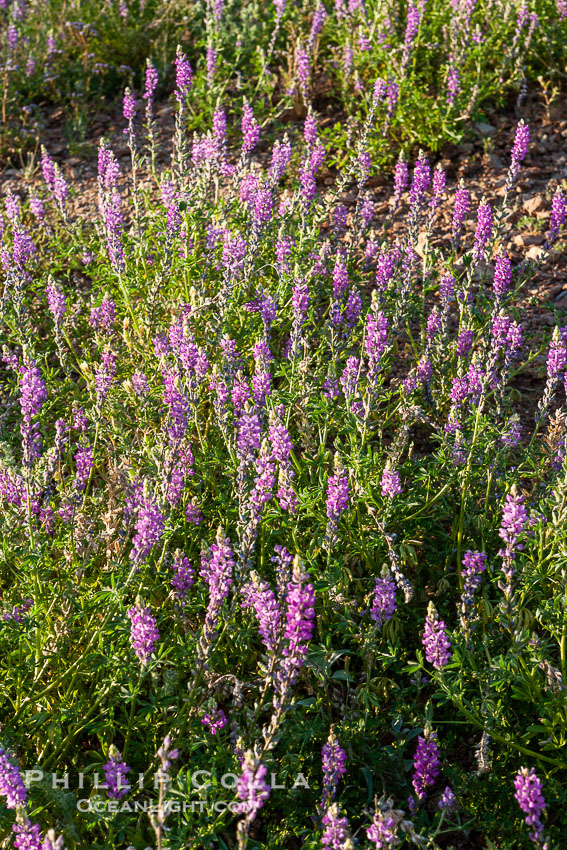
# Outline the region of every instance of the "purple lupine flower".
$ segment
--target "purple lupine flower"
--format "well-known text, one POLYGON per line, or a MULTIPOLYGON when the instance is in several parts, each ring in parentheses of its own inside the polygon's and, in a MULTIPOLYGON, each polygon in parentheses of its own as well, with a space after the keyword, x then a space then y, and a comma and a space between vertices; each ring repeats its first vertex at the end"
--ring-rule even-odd
POLYGON ((482 581, 482 574, 486 569, 486 554, 481 551, 475 551, 467 550, 464 554, 462 562, 463 568, 461 572, 461 576, 463 583, 460 605, 460 621, 468 642, 471 623, 471 613, 474 603, 474 597, 476 592, 480 586, 482 581))
POLYGON ((126 88, 124 92, 123 101, 123 113, 124 117, 128 122, 132 122, 134 120, 137 110, 137 103, 134 95, 130 88, 126 88))
POLYGON ((457 242, 463 225, 468 213, 470 204, 470 198, 468 190, 466 188, 462 179, 455 194, 455 201, 452 224, 452 236, 454 241, 457 242))
POLYGON ((315 595, 313 586, 309 581, 309 575, 297 556, 293 566, 292 577, 287 586, 286 595, 287 604, 286 609, 286 626, 284 636, 285 644, 282 653, 281 665, 276 676, 276 694, 274 698, 274 707, 276 711, 284 708, 290 689, 294 684, 299 670, 303 665, 307 657, 308 645, 313 633, 315 616, 315 595))
POLYGON ((328 14, 323 4, 319 1, 314 13, 310 34, 307 45, 307 51, 311 53, 317 36, 321 31, 328 14))
POLYGON ((455 804, 455 796, 452 789, 447 785, 438 803, 438 808, 442 811, 449 811, 454 808, 455 804))
POLYGON ((471 352, 473 341, 474 333, 472 329, 464 329, 459 334, 457 340, 457 355, 461 357, 466 357, 471 352))
POLYGON ((382 575, 377 578, 370 613, 371 618, 380 629, 387 621, 391 620, 397 607, 396 600, 396 594, 397 586, 392 576, 386 568, 382 575))
POLYGON ((304 100, 307 101, 308 95, 309 80, 311 72, 311 67, 309 54, 299 43, 296 52, 296 65, 297 77, 304 100))
POLYGON ((430 602, 428 608, 424 631, 422 641, 425 651, 426 660, 430 663, 437 669, 441 669, 448 664, 451 658, 451 643, 449 639, 444 621, 439 620, 437 612, 432 602, 430 602))
POLYGON ((170 439, 173 443, 177 443, 185 436, 187 429, 189 407, 188 402, 184 394, 180 391, 181 379, 178 370, 167 368, 162 369, 163 390, 162 397, 164 402, 167 406, 171 421, 168 427, 168 431, 170 439))
POLYGON ((345 261, 343 257, 339 255, 336 259, 332 274, 333 290, 333 295, 335 299, 341 299, 348 286, 349 282, 348 273, 345 261))
POLYGON ((242 155, 248 155, 257 145, 260 137, 260 126, 256 120, 252 109, 247 100, 244 100, 242 123, 241 127, 243 139, 242 144, 242 155))
POLYGON ((27 802, 27 791, 22 778, 19 767, 15 764, 10 755, 5 749, 0 747, 0 796, 5 797, 5 805, 10 809, 14 809, 25 806, 27 802))
POLYGON ((340 816, 338 805, 334 802, 324 814, 322 818, 322 824, 324 828, 321 840, 322 846, 330 849, 328 850, 343 850, 349 837, 348 820, 346 816, 340 816))
POLYGON ((552 202, 549 231, 547 236, 546 245, 549 247, 555 242, 565 221, 566 215, 566 197, 564 192, 558 187, 553 197, 552 202))
POLYGON ((54 193, 55 183, 55 164, 50 156, 44 146, 42 146, 41 166, 43 177, 50 192, 54 193))
POLYGON ((270 795, 270 787, 265 781, 267 768, 254 757, 253 752, 249 750, 245 753, 242 773, 237 782, 237 796, 240 801, 233 809, 236 814, 245 814, 248 825, 252 822, 270 795))
POLYGON ((340 382, 346 399, 350 399, 355 393, 357 388, 359 372, 360 372, 360 362, 359 358, 353 356, 348 358, 343 372, 340 378, 340 382))
POLYGON ((40 456, 42 443, 41 436, 37 419, 43 405, 47 399, 47 391, 46 386, 36 362, 30 359, 26 361, 19 369, 20 375, 20 406, 22 415, 21 430, 24 462, 28 467, 40 456))
POLYGON ((113 744, 109 749, 109 757, 108 761, 104 766, 105 780, 107 787, 108 798, 118 800, 127 794, 131 787, 127 780, 127 775, 131 768, 123 761, 122 755, 113 744))
POLYGON ((44 204, 42 200, 36 195, 31 195, 29 199, 29 203, 31 214, 39 221, 43 221, 46 214, 44 204))
POLYGON ((353 286, 348 295, 344 311, 344 317, 347 327, 351 329, 354 328, 358 321, 362 308, 362 302, 360 292, 357 288, 353 286))
POLYGON ((262 641, 268 652, 276 653, 281 634, 282 613, 273 591, 268 583, 261 580, 256 571, 251 571, 250 580, 241 587, 242 603, 242 609, 253 608, 258 624, 258 631, 262 641))
POLYGON ((364 342, 364 346, 365 352, 368 358, 368 378, 371 383, 375 383, 377 379, 380 368, 380 361, 386 350, 388 339, 388 320, 384 312, 377 309, 377 301, 373 299, 372 309, 367 315, 364 342))
POLYGON ((339 236, 343 235, 346 231, 347 227, 348 208, 342 203, 336 206, 334 212, 334 230, 336 235, 339 236))
POLYGON ((218 56, 216 49, 212 45, 208 45, 206 51, 206 61, 207 77, 207 81, 211 86, 214 81, 214 76, 216 68, 218 56))
POLYGON ((537 421, 541 422, 547 415, 550 407, 560 383, 565 380, 567 363, 567 329, 560 330, 556 326, 551 339, 547 362, 547 380, 543 395, 538 404, 539 412, 537 416, 537 421))
POLYGON ((562 377, 567 365, 567 335, 555 328, 550 345, 547 362, 547 369, 548 379, 556 381, 562 377))
POLYGON ((92 445, 86 444, 79 447, 74 457, 76 472, 76 476, 74 485, 79 492, 83 492, 89 480, 94 463, 93 450, 92 445))
POLYGON ((187 57, 182 51, 180 46, 178 45, 176 52, 175 64, 176 68, 176 83, 175 96, 180 106, 184 105, 191 87, 193 74, 191 66, 187 57))
POLYGON ((174 554, 172 566, 173 575, 171 579, 171 585, 175 598, 180 602, 183 607, 185 604, 185 599, 190 588, 194 582, 194 571, 192 566, 185 555, 181 550, 177 549, 174 554))
POLYGON ((11 192, 5 197, 5 204, 6 216, 12 223, 16 223, 20 218, 21 216, 20 199, 11 192))
POLYGON ((501 435, 501 442, 508 447, 512 448, 520 444, 522 437, 522 426, 517 414, 510 418, 506 431, 501 435))
POLYGON ((409 200, 412 207, 416 213, 423 203, 425 194, 431 181, 431 173, 428 160, 423 151, 420 151, 415 165, 414 172, 410 188, 409 200))
POLYGON ((14 606, 12 610, 3 614, 2 619, 6 621, 12 621, 21 624, 23 621, 23 616, 29 611, 33 604, 33 600, 31 598, 27 598, 18 606, 14 606))
POLYGON ((484 259, 487 245, 492 235, 493 220, 491 206, 483 200, 478 208, 477 219, 477 225, 475 235, 475 239, 473 251, 473 256, 476 261, 484 259))
POLYGON ((416 371, 418 379, 424 384, 428 384, 431 380, 433 375, 433 368, 430 360, 426 357, 422 356, 418 362, 416 371))
POLYGON ((513 560, 517 551, 521 551, 524 547, 522 542, 525 529, 528 523, 528 515, 524 503, 524 496, 514 491, 512 491, 507 494, 502 514, 501 526, 499 530, 499 535, 506 545, 506 548, 499 553, 502 557, 513 560))
POLYGON ((56 327, 60 325, 66 312, 66 303, 65 296, 60 285, 51 278, 46 288, 48 304, 49 309, 53 317, 56 327))
POLYGON ((370 155, 368 151, 363 151, 358 156, 356 160, 356 170, 358 177, 358 182, 360 187, 363 187, 370 176, 372 164, 370 155))
POLYGON ((530 139, 530 134, 529 127, 522 119, 517 126, 513 147, 511 153, 511 160, 519 165, 525 157, 527 153, 530 139))
POLYGON ((196 503, 189 502, 186 507, 185 512, 186 518, 189 523, 197 526, 202 523, 204 518, 200 508, 196 503))
POLYGON ((433 173, 432 184, 432 196, 429 205, 432 214, 438 208, 441 203, 442 198, 445 191, 446 181, 446 173, 440 164, 438 164, 433 173))
POLYGON ((440 332, 441 331, 443 322, 442 317, 437 307, 434 307, 428 317, 426 327, 426 335, 428 344, 431 345, 440 332))
POLYGON ((509 290, 512 282, 512 267, 510 259, 504 255, 500 255, 495 258, 495 263, 493 285, 493 290, 497 301, 502 300, 509 290))
POLYGON ((401 151, 395 167, 394 178, 394 203, 396 208, 403 194, 406 190, 409 182, 409 173, 407 163, 401 151))
POLYGON ((399 86, 394 80, 388 80, 387 85, 386 97, 387 109, 387 114, 384 126, 384 131, 385 133, 393 116, 399 99, 399 86))
POLYGON ((418 740, 416 752, 414 758, 414 771, 412 782, 414 788, 419 802, 421 802, 427 797, 427 789, 434 785, 440 771, 439 768, 440 763, 436 732, 430 732, 426 731, 424 736, 418 736, 418 740))
POLYGON ((415 5, 408 6, 407 15, 407 21, 404 39, 404 46, 402 62, 402 67, 406 65, 409 59, 409 55, 419 28, 421 17, 419 8, 415 5))
POLYGON ((150 606, 144 608, 138 598, 135 605, 127 611, 127 615, 131 623, 131 635, 130 633, 131 644, 138 658, 143 666, 147 664, 151 655, 160 636, 157 627, 155 618, 151 612, 150 606))
POLYGON ((392 469, 388 463, 387 463, 381 478, 381 492, 384 497, 392 498, 402 493, 402 489, 400 475, 398 471, 392 469))
POLYGON ((108 394, 116 373, 116 362, 114 352, 110 349, 105 349, 101 355, 101 364, 95 367, 95 385, 97 400, 97 407, 101 408, 108 394))
POLYGON ((398 830, 398 818, 395 816, 402 813, 393 810, 393 800, 387 800, 378 804, 374 814, 372 825, 366 831, 367 839, 372 842, 377 850, 382 850, 396 845, 398 830))
POLYGON ((281 140, 276 140, 273 147, 271 163, 269 173, 271 181, 275 185, 280 181, 284 174, 291 159, 292 153, 291 143, 287 135, 281 140))
POLYGON ((144 494, 141 502, 138 507, 133 546, 130 555, 131 560, 137 565, 145 561, 151 552, 153 546, 159 542, 163 534, 165 522, 165 518, 158 506, 148 495, 144 494))
POLYGON ((361 206, 360 210, 360 214, 362 223, 362 227, 365 229, 369 227, 371 223, 375 213, 375 205, 373 200, 369 197, 365 197, 361 206))
POLYGON ((319 805, 320 812, 325 812, 336 795, 338 783, 340 779, 346 772, 346 768, 347 756, 345 751, 340 745, 336 737, 333 729, 331 729, 327 743, 323 744, 322 751, 323 791, 321 803, 319 805))
POLYGON ((208 584, 209 594, 209 601, 201 638, 198 649, 198 654, 202 660, 206 660, 212 642, 216 636, 217 632, 221 607, 230 590, 234 565, 234 558, 229 538, 225 538, 222 528, 218 528, 216 542, 212 544, 209 550, 202 551, 200 576, 208 584))
POLYGON ((217 709, 209 713, 205 714, 201 720, 201 723, 207 727, 211 735, 216 735, 218 731, 225 727, 228 723, 228 719, 223 710, 221 709, 217 709))
POLYGON ((439 293, 446 306, 453 300, 454 296, 455 281, 451 274, 447 274, 442 277, 440 281, 439 293))
POLYGON ((274 553, 270 560, 275 566, 277 591, 279 599, 285 599, 289 582, 291 581, 293 557, 284 546, 278 544, 274 546, 274 553))
POLYGON ((541 844, 543 833, 543 825, 541 821, 541 816, 546 807, 546 802, 542 792, 542 784, 534 769, 521 768, 514 779, 515 797, 522 811, 526 815, 525 822, 533 831, 528 834, 533 843, 541 844))
POLYGON ((147 58, 145 76, 145 88, 142 96, 144 100, 148 101, 148 108, 151 110, 153 99, 158 83, 158 76, 156 68, 148 58, 147 58))
POLYGON ((258 415, 252 411, 245 411, 240 418, 238 422, 237 449, 239 454, 242 459, 250 459, 260 447, 261 437, 261 428, 258 415))
POLYGON ((132 374, 131 381, 135 393, 138 398, 144 398, 149 394, 150 390, 146 375, 142 371, 137 371, 132 374))
POLYGON ((458 69, 452 64, 448 67, 447 78, 447 103, 451 108, 454 104, 457 96, 461 90, 460 75, 458 69))
POLYGON ((14 823, 12 829, 15 836, 14 841, 14 847, 18 850, 42 850, 41 834, 39 825, 26 819, 22 824, 18 822, 14 823))
POLYGON ((338 455, 335 455, 335 474, 328 477, 327 488, 326 509, 328 520, 327 531, 332 540, 335 538, 338 521, 342 513, 347 509, 348 505, 350 489, 348 477, 348 470, 344 469, 342 464, 338 455))

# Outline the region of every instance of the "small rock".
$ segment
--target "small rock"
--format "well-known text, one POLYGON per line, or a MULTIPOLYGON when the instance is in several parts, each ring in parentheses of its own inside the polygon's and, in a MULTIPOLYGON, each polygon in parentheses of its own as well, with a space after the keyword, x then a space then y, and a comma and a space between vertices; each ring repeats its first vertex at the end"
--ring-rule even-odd
POLYGON ((544 252, 544 249, 541 247, 533 245, 526 253, 526 258, 530 260, 538 260, 544 252))
POLYGON ((527 215, 532 215, 538 211, 542 207, 544 203, 544 198, 540 195, 536 195, 533 197, 525 200, 523 204, 523 209, 529 214, 527 215))
POLYGON ((497 128, 490 124, 483 122, 476 122, 474 126, 477 131, 483 136, 494 136, 497 132, 497 128))
POLYGON ((547 292, 547 296, 548 300, 552 300, 556 298, 556 297, 564 292, 563 285, 561 284, 557 284, 549 288, 547 292))
POLYGON ((567 291, 563 291, 559 296, 554 299, 555 306, 560 309, 565 310, 567 309, 567 291))
POLYGON ((501 158, 496 154, 492 153, 488 155, 491 165, 498 170, 501 170, 503 167, 503 163, 501 158))

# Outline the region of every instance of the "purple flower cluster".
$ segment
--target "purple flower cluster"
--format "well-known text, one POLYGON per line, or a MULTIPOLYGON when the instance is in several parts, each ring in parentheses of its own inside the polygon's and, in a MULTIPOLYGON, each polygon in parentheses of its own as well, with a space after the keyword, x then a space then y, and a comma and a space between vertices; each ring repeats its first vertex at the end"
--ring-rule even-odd
POLYGON ((270 786, 264 781, 267 774, 267 768, 255 758, 251 751, 246 751, 244 758, 243 771, 237 782, 237 797, 241 802, 234 807, 235 814, 245 814, 248 823, 252 822, 270 795, 270 786))
POLYGON ((146 665, 151 655, 154 651, 155 645, 159 639, 159 633, 157 628, 156 621, 149 607, 143 607, 138 599, 135 606, 126 611, 131 623, 131 644, 142 665, 146 665))
POLYGON ((378 577, 376 581, 370 615, 371 619, 377 624, 378 628, 382 627, 384 623, 392 619, 397 607, 396 598, 397 585, 389 571, 385 570, 382 576, 378 577))
POLYGON ((323 790, 322 799, 320 805, 320 811, 325 812, 333 799, 335 798, 339 780, 346 772, 346 768, 347 756, 345 751, 340 745, 332 728, 327 743, 323 745, 322 752, 323 790))
POLYGON ((418 740, 416 752, 414 758, 414 769, 412 783, 416 793, 419 802, 421 802, 426 798, 428 788, 434 785, 437 778, 440 772, 439 765, 440 767, 439 753, 437 741, 437 733, 426 731, 423 736, 418 736, 418 740))
POLYGON ((4 798, 6 807, 12 809, 25 806, 27 801, 27 791, 22 778, 19 768, 13 761, 10 755, 5 749, 0 747, 0 795, 4 798))
POLYGON ((347 509, 348 505, 350 489, 348 477, 348 471, 343 467, 339 456, 335 455, 335 474, 329 477, 327 487, 326 510, 328 519, 327 530, 327 536, 332 543, 335 540, 338 521, 342 513, 347 509))
POLYGON ((507 494, 503 510, 500 530, 499 535, 506 545, 505 549, 500 551, 501 557, 513 560, 517 551, 521 551, 523 548, 522 538, 528 521, 528 516, 524 504, 524 496, 514 491, 507 494))
POLYGON ((191 87, 193 74, 191 66, 187 57, 182 51, 180 46, 177 47, 175 62, 176 70, 176 81, 175 96, 179 104, 182 106, 184 105, 191 87))
POLYGON ((323 847, 330 848, 330 850, 342 850, 346 846, 346 842, 349 836, 348 824, 348 820, 346 816, 340 816, 338 805, 334 802, 322 817, 322 823, 324 828, 321 843, 323 847))
POLYGON ((185 606, 185 599, 190 588, 194 582, 194 571, 192 566, 182 551, 177 549, 174 555, 172 566, 173 574, 171 581, 171 586, 176 599, 180 601, 181 605, 185 606))
POLYGON ((528 835, 535 844, 541 844, 543 836, 543 825, 540 818, 546 807, 546 802, 542 790, 542 784, 534 769, 521 768, 514 779, 515 797, 522 811, 526 815, 525 822, 533 831, 528 835))
POLYGON ((158 543, 162 536, 164 530, 165 518, 158 505, 145 493, 142 500, 138 506, 135 527, 135 534, 130 557, 134 564, 139 565, 147 559, 154 545, 158 543))
POLYGON ((92 307, 90 314, 90 323, 95 330, 101 333, 111 333, 116 319, 116 306, 114 301, 106 295, 99 306, 92 307))
POLYGON ((210 712, 212 713, 207 713, 202 717, 201 722, 204 725, 209 729, 210 734, 214 736, 219 731, 227 725, 228 721, 227 717, 222 709, 216 709, 210 712))
POLYGON ((217 533, 216 542, 212 544, 209 550, 202 552, 200 575, 207 585, 209 592, 209 601, 199 648, 201 658, 206 659, 212 642, 216 636, 217 632, 221 607, 230 590, 234 565, 234 558, 229 538, 225 538, 223 532, 220 527, 217 533))
POLYGON ((298 672, 306 660, 308 649, 308 645, 313 633, 315 618, 315 594, 313 586, 308 580, 310 576, 301 564, 298 557, 294 563, 292 577, 287 587, 286 602, 286 620, 281 665, 277 674, 276 693, 274 697, 274 706, 277 710, 284 705, 289 691, 295 681, 298 672))
POLYGON ((47 388, 35 360, 29 359, 19 368, 20 374, 20 406, 22 414, 22 420, 20 428, 22 437, 24 463, 29 466, 40 456, 42 443, 39 427, 37 419, 43 405, 47 399, 47 388))
POLYGON ((383 496, 391 499, 402 493, 401 479, 398 471, 391 468, 389 464, 387 464, 383 472, 381 479, 381 492, 383 496))
POLYGON ((437 612, 432 602, 430 601, 428 609, 422 641, 425 651, 426 660, 433 665, 436 669, 440 669, 447 665, 451 658, 451 643, 449 639, 444 621, 439 620, 437 612))
POLYGON ((118 800, 127 794, 131 787, 127 780, 127 775, 131 768, 122 760, 121 753, 112 745, 109 751, 109 757, 108 761, 104 766, 105 780, 107 787, 108 798, 118 800))
POLYGON ((258 624, 258 630, 262 641, 268 652, 275 653, 278 647, 281 638, 282 612, 274 593, 267 581, 261 580, 256 571, 251 571, 250 580, 243 585, 241 591, 243 609, 253 608, 258 624))
POLYGON ((377 806, 373 818, 371 826, 367 828, 366 833, 368 840, 372 842, 377 850, 384 850, 389 847, 395 847, 397 843, 398 827, 398 820, 395 812, 392 808, 392 800, 377 806))
POLYGON ((40 828, 37 823, 33 823, 26 819, 24 822, 16 822, 13 826, 13 832, 15 836, 14 841, 14 847, 18 850, 44 850, 49 850, 49 845, 46 840, 42 845, 41 838, 40 828))

